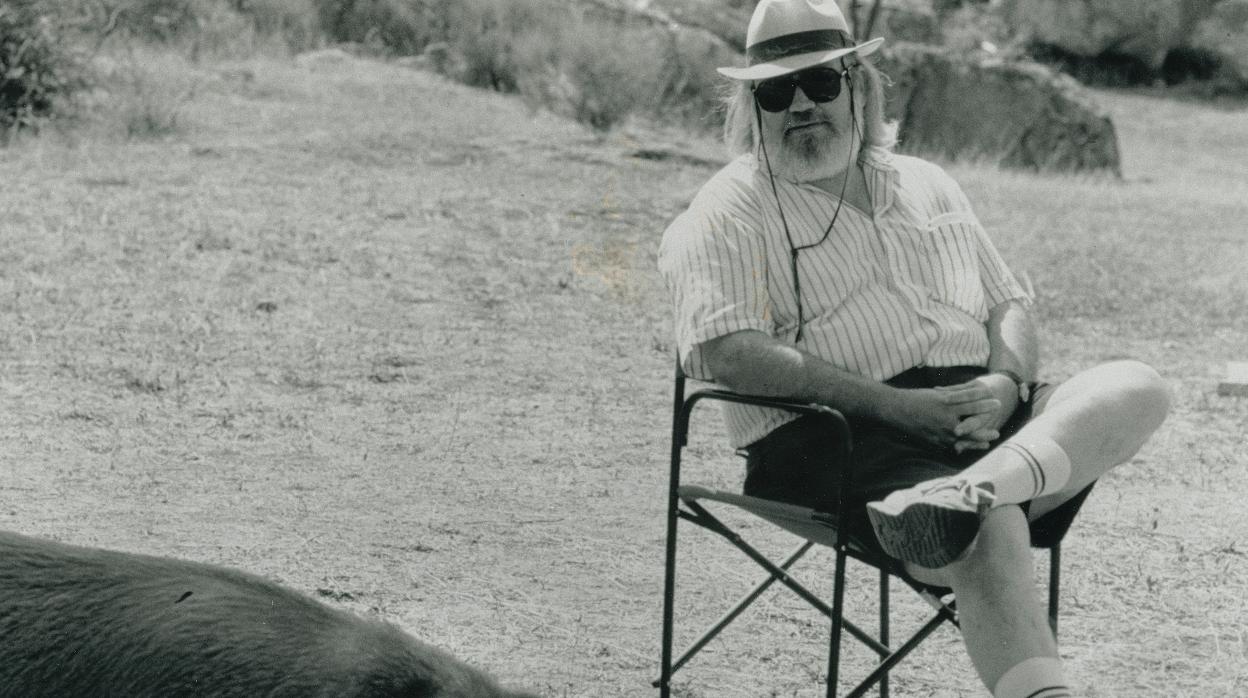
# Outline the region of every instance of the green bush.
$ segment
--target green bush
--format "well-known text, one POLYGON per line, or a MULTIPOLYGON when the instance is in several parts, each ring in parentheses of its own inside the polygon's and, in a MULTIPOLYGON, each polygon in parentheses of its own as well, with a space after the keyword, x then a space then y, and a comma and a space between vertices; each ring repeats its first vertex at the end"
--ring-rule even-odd
POLYGON ((0 7, 0 140, 5 140, 19 129, 34 127, 41 121, 69 110, 73 95, 89 85, 82 56, 65 40, 65 32, 60 19, 53 11, 52 3, 42 0, 6 0, 0 7))
POLYGON ((125 45, 143 43, 170 46, 183 50, 194 61, 204 55, 227 56, 248 55, 268 40, 291 51, 302 51, 322 44, 321 32, 314 0, 61 0, 61 5, 77 18, 76 26, 96 44, 101 46, 112 36, 125 45))
POLYGON ((257 35, 264 37, 279 37, 291 52, 302 52, 316 47, 322 43, 322 32, 314 0, 235 0, 238 12, 250 20, 257 35))
POLYGON ((109 16, 115 16, 119 27, 134 36, 158 42, 170 43, 195 36, 202 31, 205 18, 220 4, 212 0, 111 0, 109 16))
POLYGON ((633 113, 652 113, 661 94, 662 54, 656 50, 656 39, 651 33, 580 19, 565 22, 561 30, 536 38, 531 34, 526 41, 518 42, 516 48, 518 79, 526 98, 587 125, 598 131, 607 131, 633 113))
POLYGON ((662 55, 659 72, 651 87, 656 95, 652 108, 661 119, 703 131, 715 131, 721 128, 722 122, 724 80, 715 70, 722 62, 712 56, 665 42, 658 49, 662 55))
POLYGON ((453 6, 457 0, 313 0, 320 28, 331 42, 360 44, 382 52, 398 55, 417 55, 429 44, 438 40, 439 32, 447 8, 453 6))
MULTIPOLYGON (((299 52, 328 43, 353 44, 386 55, 425 55, 429 64, 456 81, 508 93, 520 93, 531 104, 572 118, 605 132, 633 113, 710 129, 719 103, 716 75, 708 57, 682 48, 661 27, 617 22, 594 13, 583 14, 575 4, 543 0, 60 0, 58 4, 75 14, 78 25, 100 44, 113 35, 126 47, 154 43, 181 47, 192 60, 207 55, 241 55, 280 41, 288 51, 299 52)), ((177 130, 177 99, 162 111, 159 102, 182 91, 138 89, 133 101, 140 106, 133 135, 158 134, 177 130)), ((8 7, 29 7, 57 0, 5 0, 3 13, 17 17, 8 7)), ((38 24, 47 35, 40 45, 49 50, 56 46, 52 24, 38 24)), ((23 115, 47 108, 45 96, 34 95, 23 115)))
POLYGON ((138 49, 117 65, 110 77, 110 100, 105 109, 112 113, 121 135, 131 140, 157 139, 181 133, 185 130, 182 113, 187 104, 195 97, 199 82, 195 69, 181 55, 157 49, 138 49))
POLYGON ((506 92, 519 91, 529 103, 572 118, 598 131, 607 131, 629 116, 638 114, 702 128, 718 128, 711 117, 719 109, 718 80, 709 59, 682 50, 661 30, 650 26, 616 22, 541 0, 462 0, 446 15, 445 50, 453 59, 436 61, 448 75, 465 83, 506 92))
POLYGON ((565 44, 569 14, 566 8, 552 7, 550 2, 539 0, 462 0, 446 8, 443 38, 460 60, 458 79, 468 84, 508 92, 518 92, 523 74, 535 69, 541 69, 544 63, 557 59, 551 53, 531 50, 535 43, 547 43, 553 47, 565 44))
POLYGON ((320 23, 330 41, 362 44, 392 55, 426 54, 434 67, 457 81, 506 93, 521 93, 529 103, 575 119, 603 132, 633 113, 657 113, 687 122, 690 114, 706 115, 717 107, 713 67, 700 64, 695 57, 681 56, 663 40, 661 31, 639 26, 620 26, 609 21, 584 16, 572 5, 543 0, 315 0, 320 23))

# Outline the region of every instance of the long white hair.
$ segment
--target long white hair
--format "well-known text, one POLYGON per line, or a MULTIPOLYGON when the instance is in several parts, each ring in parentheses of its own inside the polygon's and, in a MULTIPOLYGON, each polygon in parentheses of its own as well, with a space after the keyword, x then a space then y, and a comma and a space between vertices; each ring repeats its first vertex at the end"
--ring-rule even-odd
MULTIPOLYGON (((851 70, 854 77, 855 100, 862 100, 863 140, 865 145, 890 149, 896 144, 896 123, 885 121, 883 83, 885 78, 866 58, 859 57, 851 70)), ((729 153, 734 156, 755 152, 758 141, 752 92, 747 81, 738 81, 726 99, 726 110, 723 135, 725 145, 729 153)))

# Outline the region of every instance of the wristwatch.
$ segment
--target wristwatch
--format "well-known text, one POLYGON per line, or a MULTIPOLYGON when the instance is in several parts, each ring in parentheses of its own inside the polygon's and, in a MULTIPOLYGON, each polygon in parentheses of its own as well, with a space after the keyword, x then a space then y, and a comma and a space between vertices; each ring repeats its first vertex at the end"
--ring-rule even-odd
POLYGON ((1018 373, 1007 369, 996 369, 990 373, 1000 374, 1010 378, 1017 386, 1019 402, 1023 404, 1027 403, 1031 396, 1031 391, 1030 384, 1024 380, 1018 373))

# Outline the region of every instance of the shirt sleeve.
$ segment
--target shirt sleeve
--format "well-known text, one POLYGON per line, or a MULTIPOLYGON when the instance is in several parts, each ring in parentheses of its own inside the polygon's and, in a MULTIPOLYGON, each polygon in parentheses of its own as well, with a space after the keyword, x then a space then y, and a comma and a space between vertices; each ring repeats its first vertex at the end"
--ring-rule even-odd
POLYGON ((976 252, 980 275, 989 309, 1006 301, 1018 301, 1029 307, 1034 300, 1030 292, 1018 279, 1010 269, 973 211, 969 200, 959 185, 951 178, 946 175, 950 192, 950 198, 953 211, 961 213, 976 237, 976 252))
POLYGON ((706 214, 690 210, 680 215, 667 229, 660 247, 658 263, 673 302, 675 335, 682 368, 689 377, 699 380, 711 380, 701 349, 702 344, 712 339, 742 330, 756 330, 772 333, 774 329, 767 291, 765 249, 760 234, 734 216, 706 214))

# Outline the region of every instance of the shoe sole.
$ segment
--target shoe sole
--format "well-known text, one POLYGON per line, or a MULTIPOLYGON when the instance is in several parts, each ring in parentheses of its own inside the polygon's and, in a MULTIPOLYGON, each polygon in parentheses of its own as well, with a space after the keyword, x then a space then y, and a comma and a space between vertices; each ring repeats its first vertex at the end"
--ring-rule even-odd
POLYGON ((889 506, 886 501, 868 503, 867 512, 880 544, 888 554, 898 559, 932 569, 941 568, 957 560, 973 542, 979 531, 981 516, 976 512, 954 510, 921 502, 904 504, 899 508, 889 506))

